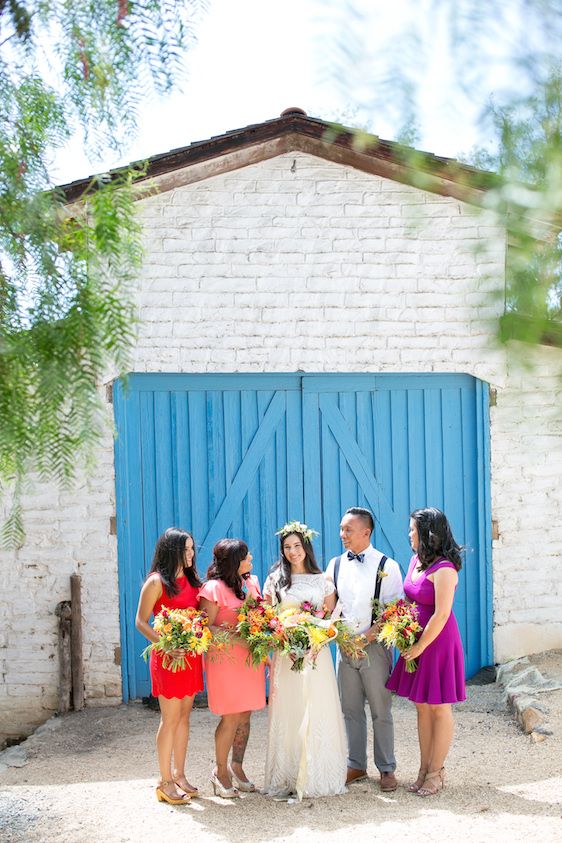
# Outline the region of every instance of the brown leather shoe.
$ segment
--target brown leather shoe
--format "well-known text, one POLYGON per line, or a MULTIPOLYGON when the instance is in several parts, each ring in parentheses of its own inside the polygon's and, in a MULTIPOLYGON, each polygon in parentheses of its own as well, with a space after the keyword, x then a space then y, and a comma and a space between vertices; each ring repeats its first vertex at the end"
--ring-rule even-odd
POLYGON ((350 784, 359 781, 367 779, 367 771, 354 768, 348 767, 347 772, 346 784, 350 784))
POLYGON ((394 772, 382 772, 380 775, 380 785, 381 791, 386 792, 391 792, 397 790, 398 783, 394 772))

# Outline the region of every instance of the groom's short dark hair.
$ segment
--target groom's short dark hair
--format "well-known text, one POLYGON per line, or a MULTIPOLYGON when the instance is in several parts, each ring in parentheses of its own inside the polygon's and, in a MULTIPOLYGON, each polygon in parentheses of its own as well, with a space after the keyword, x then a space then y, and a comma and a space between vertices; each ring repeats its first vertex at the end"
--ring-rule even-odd
POLYGON ((372 513, 368 509, 360 507, 350 507, 345 513, 345 515, 352 515, 358 517, 370 528, 371 532, 375 531, 374 530, 374 519, 372 513))

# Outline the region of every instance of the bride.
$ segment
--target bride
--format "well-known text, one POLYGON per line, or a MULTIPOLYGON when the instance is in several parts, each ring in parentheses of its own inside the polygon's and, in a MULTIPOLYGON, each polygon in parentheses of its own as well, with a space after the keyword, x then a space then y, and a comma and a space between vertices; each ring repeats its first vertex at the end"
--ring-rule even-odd
MULTIPOLYGON (((301 673, 292 671, 290 658, 280 654, 274 654, 270 684, 268 745, 267 749, 264 793, 279 798, 287 798, 292 794, 302 797, 318 797, 344 793, 347 768, 347 748, 344 725, 330 649, 326 646, 319 651, 315 668, 308 664, 301 673)), ((311 541, 314 534, 304 523, 292 522, 280 529, 280 559, 266 580, 264 587, 264 598, 282 609, 299 606, 304 601, 308 601, 318 608, 325 607, 332 612, 336 603, 333 583, 325 578, 316 561, 311 541)))

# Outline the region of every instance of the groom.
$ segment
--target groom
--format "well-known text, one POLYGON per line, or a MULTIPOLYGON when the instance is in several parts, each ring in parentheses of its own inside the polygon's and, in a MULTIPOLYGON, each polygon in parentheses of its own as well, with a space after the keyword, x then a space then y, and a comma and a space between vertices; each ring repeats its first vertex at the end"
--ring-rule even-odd
POLYGON ((359 633, 363 633, 370 642, 366 649, 367 659, 353 660, 338 651, 337 667, 338 685, 348 740, 348 757, 347 784, 365 778, 367 774, 367 723, 365 711, 365 701, 369 703, 374 733, 374 762, 380 773, 380 788, 387 793, 396 789, 393 722, 391 708, 391 694, 385 687, 392 665, 392 653, 374 640, 378 631, 373 615, 372 600, 376 597, 382 606, 403 596, 402 576, 398 564, 374 548, 370 542, 375 523, 370 510, 353 506, 345 512, 340 525, 340 535, 345 551, 342 555, 331 560, 325 574, 333 580, 342 608, 342 615, 359 633))

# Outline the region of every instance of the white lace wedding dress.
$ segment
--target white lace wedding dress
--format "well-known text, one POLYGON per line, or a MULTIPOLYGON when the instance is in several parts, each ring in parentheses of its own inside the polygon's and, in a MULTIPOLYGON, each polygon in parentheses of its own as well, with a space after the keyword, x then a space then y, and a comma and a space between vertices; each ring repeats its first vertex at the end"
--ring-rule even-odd
MULTIPOLYGON (((343 718, 332 659, 329 648, 325 646, 318 655, 315 669, 309 664, 300 672, 291 671, 291 660, 280 654, 274 655, 269 692, 269 725, 264 792, 269 795, 281 797, 295 792, 299 799, 344 793, 347 768, 347 745, 343 718)), ((325 597, 334 591, 333 584, 321 574, 298 574, 292 576, 291 588, 281 591, 281 608, 297 607, 306 599, 320 608, 324 603, 325 597)), ((264 595, 270 594, 275 604, 274 572, 268 578, 264 586, 264 595)))

